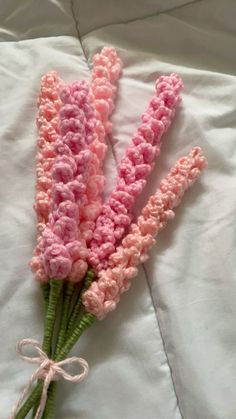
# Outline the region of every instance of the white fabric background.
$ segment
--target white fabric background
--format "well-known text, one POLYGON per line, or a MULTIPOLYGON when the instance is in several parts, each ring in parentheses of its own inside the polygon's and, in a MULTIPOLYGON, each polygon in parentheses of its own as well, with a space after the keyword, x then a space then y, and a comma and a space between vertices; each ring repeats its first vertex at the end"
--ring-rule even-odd
POLYGON ((221 419, 236 419, 235 385, 236 367, 236 342, 235 223, 236 195, 235 186, 236 164, 235 114, 236 92, 235 25, 236 5, 233 0, 211 0, 186 2, 182 0, 96 1, 30 0, 22 2, 1 0, 0 31, 1 46, 0 65, 0 192, 1 196, 0 217, 0 261, 1 265, 0 314, 1 339, 0 354, 0 418, 5 419, 33 369, 18 359, 15 353, 16 339, 27 337, 40 339, 42 328, 42 299, 38 285, 34 282, 27 266, 35 241, 35 223, 33 210, 35 171, 35 104, 41 75, 49 69, 56 69, 67 82, 80 78, 89 79, 89 64, 93 55, 104 45, 111 44, 116 47, 124 63, 116 109, 113 116, 114 131, 106 164, 109 180, 106 191, 107 196, 115 182, 116 166, 138 125, 140 116, 152 95, 155 80, 160 74, 175 71, 182 76, 185 86, 182 102, 172 127, 166 136, 161 155, 136 208, 137 213, 176 159, 195 145, 201 145, 208 159, 209 166, 198 183, 187 193, 173 220, 161 234, 148 262, 143 266, 131 289, 123 298, 117 311, 92 327, 72 352, 86 358, 91 368, 89 378, 77 385, 61 382, 55 419, 221 419))

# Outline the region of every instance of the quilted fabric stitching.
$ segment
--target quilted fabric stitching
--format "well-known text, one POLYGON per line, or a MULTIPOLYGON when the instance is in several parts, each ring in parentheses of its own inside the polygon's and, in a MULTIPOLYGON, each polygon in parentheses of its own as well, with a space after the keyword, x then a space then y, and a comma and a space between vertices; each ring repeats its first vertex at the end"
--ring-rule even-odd
MULTIPOLYGON (((156 17, 162 14, 167 14, 174 11, 185 7, 191 4, 193 4, 201 1, 203 0, 192 0, 184 4, 168 9, 164 11, 151 13, 151 14, 134 18, 126 21, 114 22, 108 23, 104 25, 99 26, 92 29, 87 32, 83 33, 83 35, 82 36, 79 32, 79 37, 82 38, 86 36, 92 32, 114 25, 127 24, 142 20, 148 19, 154 17, 156 17)), ((75 15, 75 11, 73 9, 73 16, 78 25, 78 20, 75 15)), ((73 4, 73 0, 71 0, 71 4, 73 4)), ((77 30, 78 32, 78 27, 77 30)))

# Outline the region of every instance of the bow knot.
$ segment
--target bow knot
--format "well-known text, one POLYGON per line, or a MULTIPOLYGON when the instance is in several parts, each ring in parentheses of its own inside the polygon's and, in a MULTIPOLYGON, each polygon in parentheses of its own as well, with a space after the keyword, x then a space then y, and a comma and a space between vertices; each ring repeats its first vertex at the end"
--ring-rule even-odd
POLYGON ((68 381, 73 382, 78 382, 84 379, 88 374, 89 368, 87 362, 83 358, 75 357, 71 357, 58 362, 48 358, 47 354, 42 349, 39 343, 32 339, 23 339, 18 341, 16 347, 16 351, 22 359, 30 363, 39 365, 38 367, 31 377, 28 383, 14 407, 10 416, 10 419, 14 419, 21 404, 29 394, 35 381, 42 378, 44 381, 40 403, 35 416, 34 419, 41 419, 46 404, 47 396, 47 391, 51 382, 63 378, 68 381), (84 370, 79 374, 71 375, 64 370, 63 366, 69 365, 77 363, 84 370), (22 350, 23 346, 32 346, 37 352, 38 356, 34 357, 24 356, 22 350))
POLYGON ((60 368, 56 366, 55 362, 49 359, 45 359, 42 363, 41 362, 40 369, 38 372, 38 376, 39 378, 45 380, 49 374, 51 378, 50 382, 51 381, 59 380, 58 379, 59 377, 63 375, 63 370, 60 368), (61 375, 60 373, 61 371, 61 375))

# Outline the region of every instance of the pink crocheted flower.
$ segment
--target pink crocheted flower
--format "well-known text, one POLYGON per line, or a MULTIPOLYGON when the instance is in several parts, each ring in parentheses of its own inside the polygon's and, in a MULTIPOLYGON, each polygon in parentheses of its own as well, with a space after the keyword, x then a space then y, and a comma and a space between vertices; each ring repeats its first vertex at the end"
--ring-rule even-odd
MULTIPOLYGON (((38 240, 39 242, 48 219, 50 208, 52 181, 52 177, 51 168, 54 162, 55 154, 53 146, 59 135, 59 120, 58 115, 61 107, 60 90, 62 82, 58 75, 55 71, 51 71, 42 76, 40 91, 38 101, 38 113, 37 117, 38 135, 37 146, 36 187, 37 189, 34 208, 36 213, 37 221, 38 240)), ((29 264, 37 279, 44 282, 47 280, 47 276, 43 268, 41 257, 39 255, 40 251, 37 245, 34 251, 34 255, 29 264)))
POLYGON ((89 149, 90 145, 94 138, 96 121, 95 118, 95 109, 92 102, 93 98, 87 83, 83 81, 73 83, 69 86, 64 86, 61 92, 61 98, 62 104, 60 112, 60 137, 56 142, 54 147, 55 157, 51 170, 52 176, 52 195, 50 212, 50 216, 39 244, 41 255, 37 256, 42 258, 44 268, 49 278, 54 278, 63 279, 67 278, 75 282, 81 280, 87 269, 87 252, 86 243, 81 236, 79 228, 79 224, 80 210, 81 206, 87 199, 85 195, 86 185, 89 175, 89 171, 92 153, 89 149))
POLYGON ((99 289, 98 284, 97 282, 92 282, 92 283, 89 288, 89 290, 84 293, 83 302, 87 311, 92 313, 99 318, 101 317, 101 313, 103 312, 104 308, 104 304, 105 296, 103 292, 99 289))
POLYGON ((94 140, 89 147, 93 155, 90 163, 88 180, 85 193, 87 199, 82 207, 80 212, 81 232, 84 238, 88 242, 91 240, 96 219, 101 211, 102 206, 101 195, 103 191, 105 183, 105 179, 102 171, 103 161, 105 157, 107 146, 105 143, 105 136, 111 132, 112 126, 108 120, 114 108, 114 103, 116 92, 115 84, 121 72, 121 62, 114 48, 108 47, 104 47, 100 53, 95 55, 93 59, 92 77, 91 84, 91 91, 93 95, 96 114, 96 135, 94 140), (90 225, 90 230, 87 229, 90 225))
POLYGON ((64 245, 57 244, 53 244, 46 248, 43 254, 43 264, 45 271, 49 277, 49 278, 54 279, 64 279, 70 274, 72 266, 72 261, 70 257, 69 253, 64 245))
POLYGON ((70 255, 74 261, 81 259, 85 261, 87 258, 88 252, 85 241, 82 239, 78 240, 75 240, 66 244, 66 247, 70 254, 70 255))
MULTIPOLYGON (((43 77, 41 91, 39 99, 39 114, 37 120, 39 128, 37 178, 38 191, 35 208, 38 215, 38 244, 33 255, 37 260, 38 268, 35 272, 35 258, 31 264, 37 278, 45 278, 42 258, 42 254, 53 239, 56 243, 64 237, 65 243, 80 236, 86 241, 91 240, 96 218, 101 210, 101 194, 104 187, 105 181, 102 171, 102 161, 106 153, 105 135, 111 132, 109 117, 114 107, 114 101, 116 89, 114 85, 119 76, 121 69, 121 62, 113 48, 106 47, 94 57, 91 87, 85 81, 73 83, 69 86, 63 85, 55 72, 51 72, 43 77), (50 222, 48 222, 49 211, 51 213, 50 222), (77 225, 75 230, 72 217, 77 225), (42 236, 45 229, 47 223, 46 233, 42 236), (81 222, 81 229, 77 228, 81 222), (65 217, 71 218, 69 222, 65 217), (48 229, 52 231, 50 236, 48 229)), ((86 262, 86 257, 84 263, 76 264, 77 268, 73 270, 73 281, 80 265, 82 273, 86 262)), ((80 253, 83 258, 87 255, 86 244, 82 239, 83 246, 80 253)))
POLYGON ((53 71, 44 74, 41 80, 41 87, 38 102, 38 111, 37 122, 38 130, 37 153, 37 165, 36 169, 37 177, 37 187, 38 191, 36 195, 35 209, 38 222, 46 223, 48 218, 49 211, 50 191, 52 182, 51 175, 51 168, 55 155, 53 147, 53 143, 57 140, 58 136, 59 124, 58 115, 61 105, 60 94, 60 90, 62 83, 57 73, 53 71), (44 195, 44 200, 42 199, 44 195))
POLYGON ((100 216, 97 218, 93 238, 90 244, 90 248, 89 261, 93 268, 98 271, 108 266, 108 256, 115 251, 116 243, 120 241, 132 219, 132 209, 136 198, 142 191, 146 183, 145 178, 148 176, 154 165, 154 159, 160 152, 162 134, 166 131, 170 124, 175 112, 175 108, 180 99, 179 93, 183 85, 179 76, 173 73, 169 76, 161 76, 156 83, 156 94, 151 101, 146 111, 142 116, 142 123, 133 138, 132 144, 127 151, 119 166, 119 176, 117 184, 108 200, 103 206, 100 216))
POLYGON ((73 263, 72 269, 69 276, 70 281, 74 282, 78 282, 82 280, 85 275, 88 268, 88 266, 87 262, 80 257, 80 258, 73 263))
POLYGON ((122 293, 126 291, 130 285, 130 279, 137 274, 137 265, 146 261, 148 257, 148 252, 155 242, 155 237, 158 233, 166 224, 168 220, 174 217, 173 208, 179 204, 184 193, 196 180, 206 165, 206 160, 203 156, 200 148, 196 147, 191 150, 188 156, 182 157, 170 171, 166 178, 161 181, 160 188, 155 195, 151 196, 147 204, 143 209, 141 214, 138 218, 137 223, 130 226, 129 232, 115 252, 111 254, 108 263, 108 268, 103 270, 98 273, 98 278, 83 295, 83 303, 87 311, 95 315, 100 319, 104 318, 108 312, 115 309, 122 293))
POLYGON ((55 215, 55 219, 58 218, 62 217, 60 216, 65 216, 76 219, 77 221, 79 218, 79 209, 75 203, 69 200, 67 200, 60 202, 60 204, 58 206, 57 212, 55 215))

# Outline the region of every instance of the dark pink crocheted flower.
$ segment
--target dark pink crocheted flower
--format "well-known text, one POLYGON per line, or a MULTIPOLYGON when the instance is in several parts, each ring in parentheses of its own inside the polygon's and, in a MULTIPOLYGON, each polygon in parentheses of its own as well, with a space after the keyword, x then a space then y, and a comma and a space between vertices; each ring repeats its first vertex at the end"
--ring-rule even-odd
MULTIPOLYGON (((61 98, 62 104, 60 112, 60 136, 55 143, 54 149, 55 157, 51 168, 52 178, 52 196, 50 210, 50 215, 46 227, 43 232, 38 247, 40 251, 38 255, 42 262, 46 275, 50 278, 63 279, 67 278, 73 281, 78 281, 82 279, 87 269, 87 253, 86 242, 82 237, 79 229, 80 211, 81 206, 88 200, 85 194, 86 186, 89 176, 89 169, 92 157, 90 146, 95 137, 95 131, 96 121, 92 95, 88 83, 83 81, 73 83, 69 86, 64 86, 61 91, 61 98)), ((34 264, 36 267, 36 260, 34 264)))
POLYGON ((179 93, 182 87, 182 80, 178 75, 173 73, 169 76, 161 76, 156 83, 156 93, 142 117, 142 123, 133 137, 132 144, 128 149, 118 168, 119 174, 117 184, 108 200, 103 206, 100 216, 97 218, 93 238, 90 243, 89 261, 93 268, 98 271, 108 266, 107 260, 109 255, 115 251, 116 245, 122 238, 132 219, 132 210, 136 198, 142 191, 146 183, 146 178, 151 171, 154 165, 155 157, 160 154, 161 138, 163 134, 168 128, 174 115, 176 106, 180 99, 179 93))

